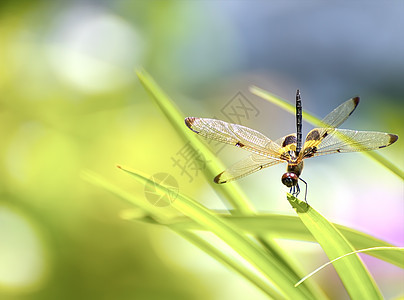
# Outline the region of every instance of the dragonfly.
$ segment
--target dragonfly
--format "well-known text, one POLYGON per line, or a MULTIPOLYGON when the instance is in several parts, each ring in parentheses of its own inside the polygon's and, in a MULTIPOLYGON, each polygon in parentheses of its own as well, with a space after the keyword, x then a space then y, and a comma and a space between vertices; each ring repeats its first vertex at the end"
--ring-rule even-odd
POLYGON ((199 135, 206 138, 233 145, 251 152, 249 156, 236 163, 216 176, 214 182, 220 184, 226 183, 243 177, 263 169, 282 163, 287 163, 286 172, 281 176, 281 181, 286 187, 290 188, 289 192, 296 197, 300 194, 299 180, 305 184, 305 201, 307 194, 307 182, 300 177, 303 169, 304 160, 310 158, 328 154, 364 151, 378 149, 386 147, 397 141, 398 135, 383 132, 350 130, 346 129, 337 129, 353 112, 359 104, 359 97, 352 98, 341 104, 331 112, 321 121, 322 127, 312 129, 307 135, 303 144, 302 137, 302 105, 300 91, 296 91, 296 133, 289 134, 277 140, 273 141, 260 132, 244 126, 215 119, 190 117, 185 118, 186 126, 199 135))

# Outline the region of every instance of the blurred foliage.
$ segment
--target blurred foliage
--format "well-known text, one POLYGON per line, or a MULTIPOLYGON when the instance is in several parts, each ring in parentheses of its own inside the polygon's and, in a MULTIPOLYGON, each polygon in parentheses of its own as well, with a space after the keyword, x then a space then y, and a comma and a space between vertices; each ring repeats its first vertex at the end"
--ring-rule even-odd
MULTIPOLYGON (((165 121, 161 119, 134 78, 133 65, 114 69, 97 62, 91 56, 75 57, 73 45, 64 45, 51 40, 63 11, 51 2, 16 4, 4 4, 0 24, 0 55, 2 59, 0 78, 0 126, 2 166, 0 170, 0 206, 3 211, 1 241, 10 241, 9 245, 1 245, 3 256, 0 262, 0 294, 2 299, 118 299, 204 299, 210 295, 202 282, 185 270, 174 269, 164 263, 155 252, 146 226, 130 224, 119 218, 120 211, 128 207, 115 198, 82 182, 79 174, 83 168, 91 168, 114 177, 116 161, 141 161, 139 167, 150 170, 159 168, 160 159, 150 165, 161 153, 161 149, 156 149, 154 141, 148 138, 151 132, 143 125, 154 119, 152 128, 165 127, 165 121), (37 230, 26 237, 6 216, 11 215, 37 230), (101 73, 85 72, 89 78, 80 78, 80 69, 69 72, 58 68, 68 68, 69 62, 87 68, 93 66, 101 73), (115 75, 118 79, 115 85, 106 83, 114 80, 115 75), (10 275, 16 282, 7 284, 10 275), (39 263, 37 256, 45 255, 39 263), (25 239, 34 239, 29 244, 25 239)), ((178 148, 170 140, 175 139, 167 130, 154 137, 166 142, 165 150, 172 154, 178 148)), ((115 25, 111 20, 102 26, 110 27, 122 25, 117 17, 115 25)), ((68 22, 67 26, 75 26, 68 22)))
MULTIPOLYGON (((135 188, 131 179, 123 176, 115 167, 118 162, 133 166, 150 174, 173 171, 172 157, 184 146, 137 80, 133 70, 141 65, 148 69, 185 111, 215 114, 208 107, 218 107, 218 98, 231 95, 243 88, 238 84, 245 79, 246 64, 251 58, 242 55, 246 45, 237 34, 236 21, 229 21, 236 8, 201 1, 197 4, 184 1, 86 1, 64 2, 42 1, 3 1, 0 5, 0 158, 0 299, 220 299, 224 297, 254 295, 256 299, 264 296, 253 287, 191 247, 172 245, 173 234, 156 226, 129 222, 121 217, 123 212, 133 208, 115 197, 82 181, 80 174, 83 169, 90 169, 106 176, 112 182, 144 199, 144 193, 135 188), (196 103, 189 95, 206 101, 196 103), (189 252, 192 259, 184 260, 189 252)), ((372 129, 391 130, 403 135, 402 104, 396 96, 397 85, 393 85, 394 94, 386 96, 381 93, 372 95, 400 109, 387 108, 379 102, 374 110, 362 114, 371 117, 372 129), (380 115, 380 108, 388 110, 380 115), (373 124, 375 118, 381 124, 373 124)), ((273 70, 262 76, 262 70, 256 71, 256 82, 282 82, 282 87, 292 91, 297 80, 273 70)), ((204 195, 203 200, 214 206, 206 197, 215 193, 206 189, 206 181, 200 176, 182 187, 184 194, 204 195)), ((403 166, 402 143, 388 153, 403 166)), ((398 295, 403 289, 389 289, 403 273, 391 272, 395 280, 385 283, 392 295, 398 295)), ((241 23, 254 24, 255 16, 247 14, 241 23)), ((274 112, 261 113, 275 120, 274 112)), ((388 177, 391 186, 397 187, 396 180, 388 177)), ((168 215, 175 213, 168 207, 163 208, 168 215)), ((189 181, 177 171, 178 179, 189 181)), ((293 7, 286 8, 296 17, 293 7)), ((352 93, 350 88, 340 93, 352 93)), ((399 227, 396 235, 403 234, 399 227)))

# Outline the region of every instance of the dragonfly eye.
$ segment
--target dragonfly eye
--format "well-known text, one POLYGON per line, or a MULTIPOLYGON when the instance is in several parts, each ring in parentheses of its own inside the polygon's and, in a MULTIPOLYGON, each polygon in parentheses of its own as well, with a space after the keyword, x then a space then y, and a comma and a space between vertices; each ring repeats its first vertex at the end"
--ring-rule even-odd
POLYGON ((298 176, 294 173, 286 173, 282 176, 281 180, 284 185, 288 187, 296 186, 298 182, 298 176))

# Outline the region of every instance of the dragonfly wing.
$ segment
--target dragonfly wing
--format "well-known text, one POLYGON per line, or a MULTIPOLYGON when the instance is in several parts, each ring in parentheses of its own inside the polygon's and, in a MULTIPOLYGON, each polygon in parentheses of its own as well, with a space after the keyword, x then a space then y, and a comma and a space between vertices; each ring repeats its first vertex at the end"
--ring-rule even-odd
POLYGON ((240 161, 236 163, 218 175, 214 178, 214 182, 219 183, 219 184, 224 183, 241 178, 255 172, 268 167, 281 163, 285 161, 259 155, 255 154, 251 154, 251 155, 240 161))
POLYGON ((281 148, 280 153, 281 151, 281 159, 288 161, 294 160, 296 158, 297 140, 296 133, 292 133, 292 134, 287 135, 275 141, 281 148))
POLYGON ((322 126, 325 128, 335 128, 340 126, 353 112, 359 103, 359 97, 355 97, 346 101, 340 105, 331 112, 321 121, 324 125, 322 126))
POLYGON ((296 137, 296 133, 291 133, 293 134, 289 134, 275 141, 275 143, 282 147, 282 148, 292 144, 296 144, 297 139, 296 137))
POLYGON ((185 119, 185 122, 188 127, 196 133, 207 138, 236 146, 263 156, 278 158, 280 157, 280 146, 259 132, 244 126, 225 122, 220 120, 204 118, 198 118, 190 117, 185 119))
POLYGON ((304 151, 303 158, 305 158, 327 154, 349 152, 354 152, 372 150, 386 147, 392 144, 398 139, 397 135, 381 132, 361 131, 342 129, 334 129, 321 139, 317 140, 314 139, 306 141, 304 151))
POLYGON ((315 128, 307 134, 303 148, 299 155, 300 159, 306 158, 314 156, 315 152, 312 151, 317 151, 320 144, 323 143, 324 139, 328 137, 328 139, 336 132, 335 128, 341 125, 353 112, 359 103, 359 97, 355 97, 346 101, 340 105, 331 112, 322 120, 323 126, 322 128, 315 128))

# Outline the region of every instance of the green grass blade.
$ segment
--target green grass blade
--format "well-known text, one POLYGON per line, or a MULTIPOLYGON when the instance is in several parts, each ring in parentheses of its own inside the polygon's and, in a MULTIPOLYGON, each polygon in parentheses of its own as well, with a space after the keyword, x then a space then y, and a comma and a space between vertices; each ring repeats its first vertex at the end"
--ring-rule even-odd
MULTIPOLYGON (((296 211, 299 217, 320 245, 330 260, 342 256, 355 250, 345 237, 327 220, 320 214, 304 202, 288 194, 287 198, 292 206, 296 211)), ((358 255, 347 256, 344 260, 337 261, 333 263, 334 267, 345 287, 348 293, 352 299, 382 299, 382 296, 378 288, 371 275, 363 264, 358 255)))
MULTIPOLYGON (((250 87, 250 92, 274 104, 295 115, 295 106, 284 100, 266 91, 255 86, 250 87)), ((396 164, 391 163, 391 162, 376 152, 372 151, 367 151, 362 153, 373 159, 382 165, 401 178, 404 179, 404 171, 399 169, 396 164)), ((322 127, 323 125, 320 119, 313 115, 303 110, 303 119, 316 127, 322 127)))
MULTIPOLYGON (((281 296, 266 279, 265 280, 255 272, 250 269, 245 267, 238 262, 197 236, 193 233, 183 229, 174 228, 168 227, 183 237, 220 262, 236 271, 258 287, 269 296, 273 298, 280 298, 281 296)), ((90 171, 84 171, 82 174, 82 178, 88 182, 103 189, 108 191, 131 204, 132 204, 144 211, 146 217, 143 219, 155 224, 166 225, 172 223, 164 215, 163 210, 154 207, 150 207, 145 201, 140 199, 110 183, 99 175, 90 171)), ((198 224, 202 228, 206 228, 198 224)))
MULTIPOLYGON (((295 105, 293 105, 286 101, 266 91, 255 86, 251 86, 249 89, 251 93, 278 106, 288 112, 294 115, 295 115, 295 105)), ((324 125, 323 124, 320 119, 316 117, 312 114, 307 112, 308 111, 303 110, 303 114, 302 116, 305 121, 317 127, 321 127, 324 125)))
POLYGON ((121 199, 127 201, 132 204, 141 209, 141 210, 146 217, 150 217, 158 223, 162 223, 163 224, 171 222, 169 218, 164 214, 163 215, 162 210, 148 203, 147 201, 141 200, 129 193, 117 187, 103 178, 98 174, 88 170, 84 170, 81 174, 82 179, 94 185, 102 188, 112 193, 117 196, 121 199))
MULTIPOLYGON (((213 233, 227 244, 244 259, 253 266, 260 275, 263 276, 279 289, 273 291, 271 297, 276 298, 280 297, 279 293, 283 294, 282 298, 301 299, 311 299, 315 296, 305 287, 299 290, 300 286, 296 289, 294 285, 299 279, 293 280, 297 275, 291 274, 280 261, 267 254, 264 249, 252 240, 241 233, 241 230, 234 227, 229 224, 222 218, 218 217, 199 203, 184 195, 178 194, 177 199, 172 204, 173 207, 209 231, 213 233)), ((123 170, 131 175, 138 181, 143 184, 153 184, 157 189, 163 193, 169 193, 169 189, 154 182, 138 172, 134 172, 124 169, 123 170)))
POLYGON ((246 268, 223 252, 219 250, 206 241, 200 238, 193 233, 188 231, 174 230, 178 234, 192 243, 200 249, 227 267, 232 269, 244 277, 259 288, 265 293, 270 296, 274 294, 272 288, 262 277, 257 275, 257 273, 251 271, 250 269, 246 268))
MULTIPOLYGON (((172 101, 145 70, 137 70, 136 73, 141 83, 170 122, 176 131, 185 141, 189 141, 193 148, 203 155, 205 159, 209 162, 203 170, 204 174, 208 181, 213 183, 213 178, 219 173, 225 169, 223 165, 205 144, 184 124, 184 116, 172 101)), ((233 184, 222 185, 219 189, 215 189, 215 191, 223 196, 236 210, 236 212, 244 215, 249 214, 253 214, 255 210, 251 203, 238 186, 239 185, 233 183, 233 184)))
POLYGON ((294 285, 296 286, 300 285, 302 283, 307 279, 311 277, 329 265, 333 263, 338 260, 342 259, 350 255, 356 254, 359 253, 364 253, 376 251, 391 251, 404 252, 404 247, 375 247, 371 248, 368 248, 364 249, 356 250, 334 259, 326 263, 319 267, 315 270, 307 275, 294 285))
MULTIPOLYGON (((275 238, 280 238, 307 241, 315 241, 314 237, 304 225, 301 219, 296 216, 290 216, 275 214, 270 214, 251 216, 231 216, 227 214, 221 216, 231 224, 253 235, 260 235, 269 234, 275 238)), ((332 223, 347 239, 356 249, 375 247, 394 247, 394 245, 357 230, 341 225, 332 223)), ((371 252, 370 255, 395 265, 404 269, 404 261, 402 256, 396 252, 385 252, 371 252)), ((184 217, 180 217, 171 220, 169 227, 176 228, 183 230, 203 230, 203 228, 188 218, 184 217)))

